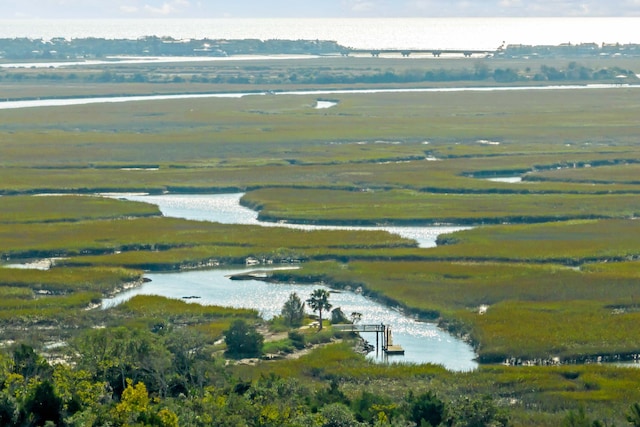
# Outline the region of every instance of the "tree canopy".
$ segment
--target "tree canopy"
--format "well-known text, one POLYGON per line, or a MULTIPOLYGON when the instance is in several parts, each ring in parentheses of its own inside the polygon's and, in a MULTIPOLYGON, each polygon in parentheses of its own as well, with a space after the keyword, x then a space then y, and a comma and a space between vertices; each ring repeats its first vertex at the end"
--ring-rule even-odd
POLYGON ((227 346, 226 354, 232 357, 240 358, 249 357, 259 357, 262 353, 262 348, 264 340, 263 336, 259 333, 242 319, 237 319, 232 323, 230 327, 225 333, 225 342, 227 346))
POLYGON ((312 292, 310 298, 306 302, 313 311, 319 313, 319 330, 321 330, 323 326, 322 323, 322 314, 323 310, 329 310, 332 308, 332 304, 328 300, 330 294, 327 290, 323 289, 317 289, 312 292))
POLYGON ((285 324, 291 327, 301 326, 304 318, 304 313, 305 305, 298 296, 295 292, 290 294, 289 298, 284 304, 282 308, 281 315, 285 324))

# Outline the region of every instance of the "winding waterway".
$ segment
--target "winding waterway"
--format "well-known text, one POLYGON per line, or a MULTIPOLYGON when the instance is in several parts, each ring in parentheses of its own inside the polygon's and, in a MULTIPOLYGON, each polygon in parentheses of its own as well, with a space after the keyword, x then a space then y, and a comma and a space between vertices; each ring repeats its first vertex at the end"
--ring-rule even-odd
POLYGON ((384 230, 418 242, 419 246, 424 248, 435 247, 437 237, 442 234, 471 228, 460 226, 425 226, 421 227, 401 226, 343 226, 321 225, 295 224, 279 222, 278 223, 258 221, 258 212, 240 205, 240 200, 244 193, 232 193, 230 194, 218 194, 186 195, 178 194, 156 195, 124 194, 105 194, 109 196, 117 197, 154 204, 158 206, 164 216, 204 221, 210 221, 228 224, 236 224, 270 226, 284 227, 305 230, 384 230))
MULTIPOLYGON (((313 290, 321 287, 327 289, 323 284, 276 284, 253 280, 231 281, 228 275, 251 271, 247 269, 214 269, 173 273, 156 273, 146 275, 151 281, 137 288, 124 292, 113 298, 104 300, 103 307, 111 307, 140 294, 153 294, 172 298, 197 297, 186 302, 256 309, 266 320, 278 314, 283 304, 292 292, 297 292, 301 299, 307 299, 313 290)), ((391 326, 394 344, 400 344, 405 350, 405 355, 383 357, 382 354, 370 353, 368 357, 374 359, 403 362, 440 364, 452 371, 467 371, 477 368, 474 351, 468 344, 440 329, 433 323, 421 322, 396 310, 373 301, 357 292, 332 292, 330 300, 334 308, 339 306, 346 315, 356 311, 363 314, 362 323, 373 324, 383 323, 391 326)), ((266 226, 282 226, 309 229, 343 229, 347 227, 317 226, 258 222, 256 212, 239 205, 241 194, 185 195, 145 195, 119 194, 111 196, 157 204, 165 216, 239 224, 258 224, 266 226)), ((437 235, 465 228, 463 227, 374 227, 415 239, 424 247, 434 246, 437 235)), ((364 334, 364 338, 375 344, 375 334, 364 334)), ((372 229, 373 227, 348 227, 361 229, 372 229)), ((258 266, 251 269, 262 269, 258 266)))
POLYGON ((13 109, 43 107, 57 107, 106 103, 113 103, 185 99, 208 98, 241 98, 246 96, 305 95, 369 94, 398 93, 460 92, 525 91, 554 90, 590 90, 613 89, 640 89, 640 85, 626 84, 589 84, 587 85, 558 85, 536 86, 511 86, 477 87, 424 88, 386 89, 353 89, 335 90, 329 89, 301 91, 263 92, 229 93, 211 93, 189 94, 124 96, 100 97, 56 98, 0 101, 0 110, 7 109, 13 109))

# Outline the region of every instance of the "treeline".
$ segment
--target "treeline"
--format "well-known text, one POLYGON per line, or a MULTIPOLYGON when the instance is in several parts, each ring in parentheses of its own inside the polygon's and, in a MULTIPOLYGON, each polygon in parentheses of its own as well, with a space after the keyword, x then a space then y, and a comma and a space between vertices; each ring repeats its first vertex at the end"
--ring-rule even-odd
MULTIPOLYGON (((253 380, 245 378, 252 368, 243 372, 207 351, 208 339, 185 328, 174 330, 157 326, 149 330, 127 327, 94 329, 70 344, 76 353, 73 363, 51 364, 26 344, 17 344, 0 354, 0 425, 7 427, 102 427, 138 426, 177 427, 241 426, 272 427, 408 427, 413 426, 484 427, 503 427, 511 425, 507 409, 491 396, 467 394, 448 397, 437 385, 404 388, 393 393, 364 381, 354 387, 356 379, 330 372, 337 365, 349 365, 349 347, 335 345, 326 351, 318 351, 306 369, 306 374, 298 377, 266 373, 253 380)), ((576 410, 568 410, 557 425, 594 427, 614 424, 593 418, 581 407, 576 410)), ((629 425, 640 426, 640 406, 636 402, 623 414, 629 425)), ((398 379, 389 381, 396 387, 401 386, 398 379)))
POLYGON ((49 40, 23 38, 7 39, 0 39, 0 58, 15 60, 60 60, 98 58, 123 55, 132 56, 219 56, 263 54, 335 54, 345 49, 335 42, 318 40, 266 40, 252 39, 230 40, 197 39, 177 40, 172 38, 151 36, 133 40, 127 39, 112 39, 90 38, 69 40, 62 38, 56 38, 49 40))
MULTIPOLYGON (((230 40, 220 39, 176 39, 169 37, 148 36, 136 39, 81 38, 77 39, 54 38, 50 40, 25 38, 0 39, 0 58, 15 60, 38 60, 90 58, 101 58, 120 55, 139 56, 220 56, 266 54, 308 54, 313 55, 348 54, 351 49, 340 45, 336 41, 318 40, 275 40, 241 39, 230 40)), ((640 44, 606 44, 586 43, 574 45, 569 43, 558 45, 509 45, 496 51, 496 55, 502 57, 576 57, 599 56, 640 56, 640 44)))
POLYGON ((498 56, 515 58, 520 57, 568 57, 609 56, 636 56, 640 55, 640 44, 603 43, 599 45, 595 43, 587 43, 575 44, 568 43, 557 45, 524 45, 516 44, 507 46, 498 52, 498 56))
POLYGON ((74 81, 104 83, 192 83, 261 85, 300 84, 318 85, 337 84, 399 84, 433 82, 458 82, 465 81, 507 83, 524 82, 580 82, 599 81, 627 83, 639 81, 635 72, 618 67, 591 68, 573 61, 561 68, 543 65, 537 70, 508 67, 504 68, 492 68, 485 62, 477 62, 473 68, 449 69, 412 69, 399 71, 394 69, 365 71, 346 70, 334 70, 329 68, 282 70, 275 72, 269 67, 247 67, 240 70, 211 72, 187 73, 122 71, 78 72, 49 69, 39 71, 35 69, 0 69, 0 81, 24 81, 28 80, 49 81, 74 81))
POLYGON ((270 374, 255 381, 245 381, 234 376, 223 365, 221 360, 214 360, 201 352, 191 354, 178 347, 184 343, 165 341, 161 335, 135 334, 123 328, 95 333, 105 336, 108 351, 114 345, 124 345, 121 354, 99 365, 89 366, 92 357, 104 361, 97 342, 95 354, 85 354, 77 367, 60 364, 51 366, 28 346, 19 344, 10 352, 0 356, 0 425, 5 427, 66 426, 141 426, 175 427, 244 426, 354 427, 375 426, 506 426, 507 418, 490 397, 473 398, 462 397, 452 401, 445 401, 431 391, 417 393, 408 389, 400 399, 393 399, 380 393, 364 389, 352 396, 348 396, 339 378, 319 378, 312 382, 270 374), (186 378, 194 374, 198 382, 185 389, 162 391, 158 386, 163 380, 161 374, 186 378), (104 374, 121 370, 126 376, 122 383, 112 384, 104 374))

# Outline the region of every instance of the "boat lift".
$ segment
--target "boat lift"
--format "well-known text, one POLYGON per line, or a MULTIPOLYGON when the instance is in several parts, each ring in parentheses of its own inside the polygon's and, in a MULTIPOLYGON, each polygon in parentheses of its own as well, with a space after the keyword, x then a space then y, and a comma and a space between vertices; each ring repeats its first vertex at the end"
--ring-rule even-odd
POLYGON ((381 348, 384 353, 388 355, 404 355, 405 351, 401 346, 393 344, 392 334, 390 326, 382 324, 338 324, 331 326, 336 330, 344 332, 371 333, 376 333, 376 352, 381 348))

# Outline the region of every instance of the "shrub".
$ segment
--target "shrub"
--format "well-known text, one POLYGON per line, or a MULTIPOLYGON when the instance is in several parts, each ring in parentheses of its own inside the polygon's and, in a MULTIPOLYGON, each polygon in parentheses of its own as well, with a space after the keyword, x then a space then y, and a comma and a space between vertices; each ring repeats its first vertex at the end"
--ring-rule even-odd
POLYGON ((232 357, 238 358, 249 357, 259 357, 262 353, 262 349, 264 340, 263 336, 256 331, 255 328, 251 328, 244 320, 238 319, 233 322, 230 327, 225 333, 225 342, 227 346, 226 354, 232 357))
POLYGON ((294 292, 290 294, 290 295, 288 300, 284 304, 281 312, 281 316, 285 324, 292 327, 296 327, 301 326, 304 318, 304 312, 305 304, 301 300, 297 294, 294 292))

